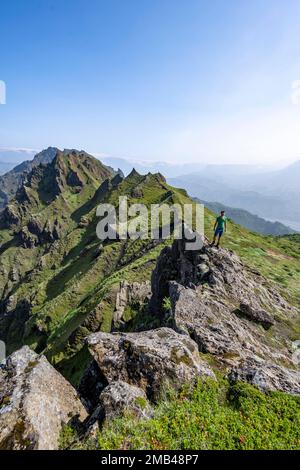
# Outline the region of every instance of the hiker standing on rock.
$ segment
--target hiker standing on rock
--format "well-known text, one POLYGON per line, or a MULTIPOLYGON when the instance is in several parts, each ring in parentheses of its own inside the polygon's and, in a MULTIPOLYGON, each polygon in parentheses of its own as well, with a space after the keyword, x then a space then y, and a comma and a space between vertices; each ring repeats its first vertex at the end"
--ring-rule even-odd
POLYGON ((227 227, 226 224, 227 219, 225 215, 225 211, 224 210, 220 212, 220 216, 217 217, 214 226, 214 236, 211 246, 214 246, 216 241, 218 238, 216 246, 218 249, 219 247, 221 237, 222 236, 224 231, 226 232, 227 227))

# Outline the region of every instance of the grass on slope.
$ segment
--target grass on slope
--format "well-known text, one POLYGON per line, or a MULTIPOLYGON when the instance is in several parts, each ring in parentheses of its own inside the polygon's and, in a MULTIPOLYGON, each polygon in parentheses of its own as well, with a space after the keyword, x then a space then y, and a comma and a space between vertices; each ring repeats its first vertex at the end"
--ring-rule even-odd
POLYGON ((211 450, 227 449, 231 450, 278 449, 300 449, 300 398, 277 392, 273 392, 266 394, 247 384, 241 383, 231 386, 223 379, 218 382, 210 380, 206 382, 199 382, 196 387, 184 386, 180 392, 170 392, 168 397, 159 403, 155 410, 154 417, 148 421, 143 420, 139 421, 128 414, 104 425, 96 440, 77 442, 75 432, 69 427, 65 428, 61 436, 61 447, 65 448, 113 450, 117 449, 128 450, 132 449, 163 450, 180 450, 184 449, 211 450))

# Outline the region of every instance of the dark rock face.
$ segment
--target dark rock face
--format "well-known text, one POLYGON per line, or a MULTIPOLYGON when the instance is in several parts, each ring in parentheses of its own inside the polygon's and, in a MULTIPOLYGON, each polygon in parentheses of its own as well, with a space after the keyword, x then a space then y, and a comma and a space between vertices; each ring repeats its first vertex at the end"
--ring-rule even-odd
POLYGON ((204 263, 206 262, 205 251, 185 251, 185 240, 176 240, 171 247, 164 248, 158 258, 156 267, 153 273, 151 282, 152 288, 151 306, 153 310, 160 310, 163 298, 169 296, 169 281, 174 280, 186 286, 191 286, 199 282, 199 279, 205 281, 210 273, 210 268, 204 263))
POLYGON ((133 304, 141 306, 144 302, 149 300, 151 296, 151 286, 149 282, 145 282, 141 283, 136 282, 130 283, 126 281, 121 281, 120 285, 119 290, 116 294, 116 304, 113 319, 114 327, 119 326, 124 323, 123 318, 124 313, 127 306, 133 304))
POLYGON ((137 187, 138 188, 134 188, 131 193, 131 197, 134 198, 141 198, 143 197, 143 193, 142 189, 137 187))
POLYGON ((21 243, 21 245, 23 248, 27 248, 31 249, 38 245, 39 244, 38 237, 37 237, 28 230, 28 227, 25 226, 24 228, 23 226, 18 235, 21 243))
POLYGON ((83 182, 81 180, 77 172, 72 170, 68 173, 66 180, 67 184, 72 187, 77 187, 77 186, 81 187, 83 186, 83 182))
POLYGON ((107 380, 102 373, 96 361, 93 359, 90 365, 85 372, 82 378, 78 389, 80 396, 84 402, 89 412, 92 412, 98 404, 100 395, 102 391, 108 384, 107 380))
POLYGON ((60 222, 56 218, 53 222, 49 220, 44 224, 40 221, 36 219, 31 218, 26 225, 22 227, 18 234, 21 244, 25 248, 33 248, 37 246, 41 245, 45 243, 52 243, 56 240, 60 239, 63 232, 60 222))
POLYGON ((0 302, 0 339, 4 341, 9 345, 11 341, 11 339, 15 339, 17 337, 21 340, 23 336, 26 322, 29 318, 31 314, 31 306, 30 302, 26 299, 22 298, 19 300, 15 294, 10 296, 2 302, 0 302))
POLYGON ((3 228, 7 228, 19 225, 21 221, 21 217, 17 210, 16 211, 14 207, 7 206, 1 214, 1 225, 3 228))
POLYGON ((168 328, 159 328, 159 329, 136 333, 96 333, 91 335, 86 339, 90 351, 109 384, 112 382, 121 380, 129 384, 134 385, 144 390, 148 398, 153 399, 158 398, 163 384, 169 384, 175 387, 185 382, 189 382, 197 378, 207 376, 214 377, 214 374, 207 364, 200 358, 197 346, 188 336, 181 335, 168 328))

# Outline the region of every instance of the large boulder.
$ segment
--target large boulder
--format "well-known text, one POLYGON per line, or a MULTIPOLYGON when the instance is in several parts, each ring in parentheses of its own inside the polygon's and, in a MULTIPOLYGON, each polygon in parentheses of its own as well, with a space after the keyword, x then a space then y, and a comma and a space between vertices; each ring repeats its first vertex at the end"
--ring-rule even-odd
POLYGON ((63 425, 71 422, 75 425, 80 425, 87 416, 86 411, 73 387, 53 368, 44 356, 39 356, 28 347, 24 346, 8 358, 6 364, 0 371, 0 449, 12 449, 17 450, 28 449, 53 450, 58 448, 59 435, 63 425))
POLYGON ((109 383, 120 380, 139 387, 143 389, 149 398, 154 399, 159 396, 162 385, 167 383, 173 386, 196 379, 197 377, 206 376, 214 377, 214 373, 200 357, 196 343, 186 335, 182 335, 169 328, 160 328, 155 330, 133 333, 97 333, 90 335, 87 339, 88 346, 101 371, 109 383))
POLYGON ((226 302, 227 299, 223 296, 218 298, 218 294, 208 289, 200 292, 196 290, 190 289, 172 281, 169 286, 169 291, 171 300, 174 325, 178 331, 187 333, 197 342, 200 352, 213 354, 220 359, 231 364, 252 351, 262 355, 267 354, 268 349, 263 340, 263 333, 258 330, 254 332, 255 327, 250 324, 246 319, 239 318, 233 313, 234 305, 226 302))

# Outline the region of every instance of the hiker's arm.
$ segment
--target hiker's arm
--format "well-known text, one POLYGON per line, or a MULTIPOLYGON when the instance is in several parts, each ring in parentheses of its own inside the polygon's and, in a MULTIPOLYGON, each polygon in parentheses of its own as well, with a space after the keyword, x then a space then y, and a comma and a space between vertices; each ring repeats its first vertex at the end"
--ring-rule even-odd
POLYGON ((225 233, 227 230, 227 221, 225 219, 225 233))
POLYGON ((216 219, 214 226, 214 230, 215 230, 217 225, 217 221, 216 219))

